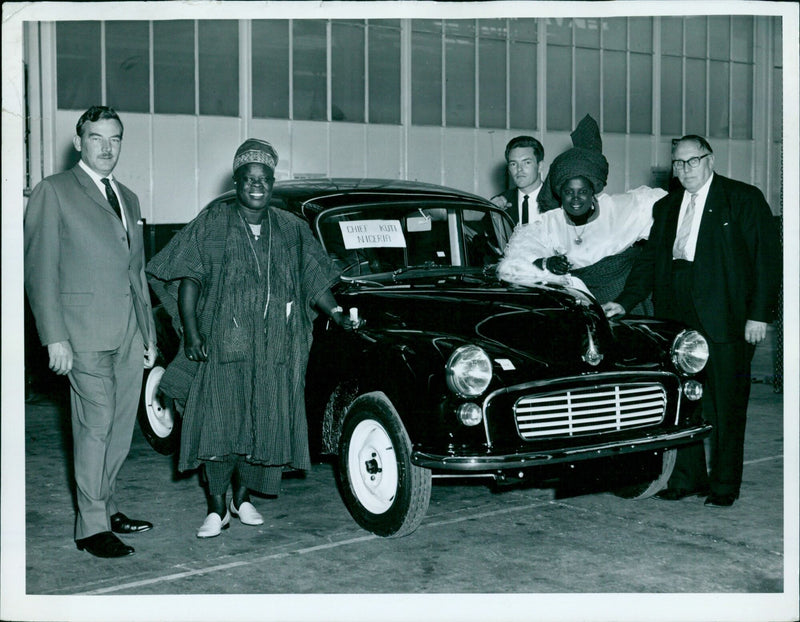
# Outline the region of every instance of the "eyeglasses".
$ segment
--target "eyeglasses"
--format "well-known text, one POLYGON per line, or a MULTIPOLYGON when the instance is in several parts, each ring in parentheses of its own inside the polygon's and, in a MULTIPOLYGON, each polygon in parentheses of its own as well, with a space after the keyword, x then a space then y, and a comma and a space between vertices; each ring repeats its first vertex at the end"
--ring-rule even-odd
POLYGON ((707 157, 712 154, 705 154, 698 157, 693 157, 686 160, 672 159, 672 165, 675 170, 682 170, 686 167, 693 169, 697 168, 699 166, 702 159, 707 157))

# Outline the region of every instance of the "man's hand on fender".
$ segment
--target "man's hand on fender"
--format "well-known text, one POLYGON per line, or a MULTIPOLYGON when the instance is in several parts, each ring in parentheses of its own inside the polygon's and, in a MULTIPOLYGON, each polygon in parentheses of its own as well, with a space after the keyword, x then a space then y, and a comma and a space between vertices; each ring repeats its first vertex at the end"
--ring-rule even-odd
POLYGON ((602 309, 603 309, 607 318, 610 318, 618 316, 623 316, 627 313, 624 308, 621 304, 614 302, 608 302, 602 305, 602 309))
POLYGON ((57 374, 62 375, 68 374, 71 370, 73 366, 73 351, 68 340, 49 344, 47 346, 49 358, 49 368, 57 374))
POLYGON ((511 203, 501 194, 494 197, 493 196, 490 200, 494 205, 502 209, 507 209, 511 207, 511 203))
POLYGON ((151 343, 146 346, 144 353, 144 369, 150 369, 154 366, 157 356, 157 348, 155 343, 151 343))
POLYGON ((752 345, 756 345, 765 339, 767 323, 753 320, 747 320, 745 326, 745 340, 752 345))

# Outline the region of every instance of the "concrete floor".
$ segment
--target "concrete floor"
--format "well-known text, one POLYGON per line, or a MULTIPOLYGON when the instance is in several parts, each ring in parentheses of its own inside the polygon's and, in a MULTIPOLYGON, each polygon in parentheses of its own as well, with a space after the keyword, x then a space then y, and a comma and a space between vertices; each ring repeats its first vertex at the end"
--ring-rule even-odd
POLYGON ((156 523, 153 531, 122 538, 137 549, 135 555, 119 560, 100 560, 77 550, 73 541, 74 514, 70 479, 68 402, 52 396, 30 401, 26 406, 26 592, 52 616, 46 620, 75 619, 112 619, 341 620, 452 620, 603 619, 795 620, 797 585, 785 579, 783 399, 769 383, 771 350, 759 347, 754 364, 742 498, 729 510, 705 508, 701 497, 671 503, 656 500, 628 501, 603 492, 557 499, 552 490, 513 489, 498 494, 482 483, 435 480, 430 509, 420 528, 407 538, 381 539, 361 530, 350 517, 338 495, 331 466, 318 463, 305 478, 285 478, 280 498, 253 500, 266 519, 262 527, 247 527, 236 521, 218 538, 200 541, 194 535, 205 515, 204 496, 196 475, 178 476, 173 458, 154 453, 136 428, 130 455, 118 480, 123 512, 156 523), (67 595, 195 595, 168 599, 78 599, 66 610, 61 599, 46 598, 67 595), (229 600, 204 597, 219 594, 263 595, 232 615, 229 600), (630 595, 664 594, 656 608, 631 607, 630 595), (740 598, 759 595, 754 606, 740 598), (418 594, 441 596, 419 600, 418 594), (496 595, 518 596, 498 601, 496 595), (690 603, 686 619, 680 612, 690 603))

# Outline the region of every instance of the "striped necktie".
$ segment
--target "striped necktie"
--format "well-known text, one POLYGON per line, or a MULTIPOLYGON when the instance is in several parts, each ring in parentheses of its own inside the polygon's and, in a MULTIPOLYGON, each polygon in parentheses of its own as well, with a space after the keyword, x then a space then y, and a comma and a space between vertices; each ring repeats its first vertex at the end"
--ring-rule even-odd
POLYGON ((673 259, 684 259, 689 260, 686 249, 692 229, 696 204, 697 194, 691 194, 689 203, 686 208, 678 231, 675 240, 673 248, 673 259))

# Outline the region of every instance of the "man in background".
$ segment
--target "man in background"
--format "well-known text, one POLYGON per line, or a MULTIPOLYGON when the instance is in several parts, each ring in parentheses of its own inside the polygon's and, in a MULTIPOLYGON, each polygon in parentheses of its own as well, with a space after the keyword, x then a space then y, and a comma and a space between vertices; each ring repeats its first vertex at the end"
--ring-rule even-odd
POLYGON ((515 186, 492 198, 491 201, 500 208, 505 209, 515 224, 528 224, 540 219, 540 210, 537 204, 537 198, 542 186, 542 181, 540 175, 540 165, 544 158, 544 148, 538 140, 529 136, 517 136, 508 143, 505 151, 508 173, 515 186))
POLYGON ((105 106, 93 106, 80 117, 72 143, 80 155, 80 162, 70 170, 45 178, 32 191, 24 217, 24 261, 25 285, 40 340, 47 347, 50 370, 69 377, 75 473, 78 512, 75 527, 76 547, 98 557, 113 558, 132 554, 134 550, 113 534, 145 531, 153 527, 149 522, 131 519, 119 511, 115 497, 117 476, 129 451, 141 389, 143 367, 152 367, 156 358, 155 330, 147 282, 144 273, 143 233, 138 197, 112 176, 120 154, 124 126, 115 111, 105 106))

